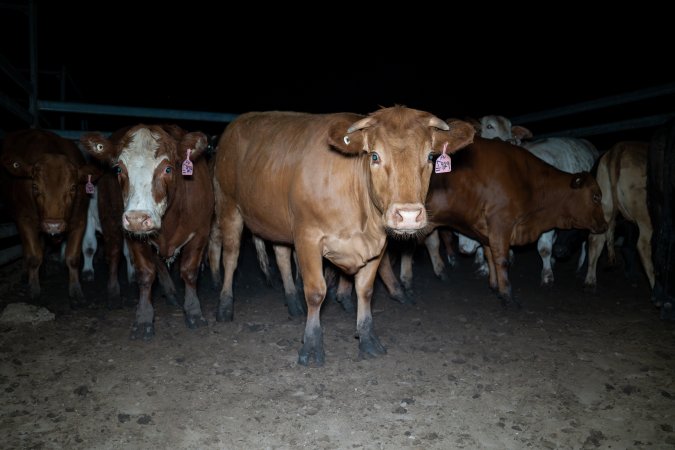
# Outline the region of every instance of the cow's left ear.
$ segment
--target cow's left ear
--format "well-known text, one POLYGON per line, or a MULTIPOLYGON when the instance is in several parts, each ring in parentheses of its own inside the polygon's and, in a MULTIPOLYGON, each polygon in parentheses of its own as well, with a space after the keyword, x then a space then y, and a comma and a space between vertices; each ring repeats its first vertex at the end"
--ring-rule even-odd
POLYGON ((528 129, 524 127, 520 126, 512 126, 511 128, 511 132, 514 139, 515 139, 519 142, 523 140, 531 139, 533 137, 533 133, 528 129))
POLYGON ((194 161, 206 153, 205 150, 208 145, 208 138, 203 132, 191 132, 184 135, 180 142, 178 147, 179 153, 179 161, 186 160, 188 148, 190 151, 190 160, 194 161))
POLYGON ((2 164, 11 175, 16 177, 27 178, 31 178, 33 166, 27 163, 17 156, 11 157, 6 156, 2 158, 2 164))
POLYGON ((439 154, 443 151, 444 147, 447 154, 453 153, 472 143, 476 132, 474 127, 470 124, 464 121, 458 120, 452 120, 446 123, 435 117, 433 117, 429 125, 433 129, 432 134, 432 147, 434 152, 439 154), (433 119, 438 121, 437 123, 433 119))
POLYGON ((86 133, 80 137, 80 147, 95 158, 101 161, 111 163, 117 159, 118 152, 112 142, 106 138, 100 133, 86 133))
POLYGON ((368 150, 368 140, 365 130, 376 123, 375 119, 371 117, 367 117, 351 124, 337 124, 330 129, 328 138, 330 146, 345 154, 358 154, 368 150))
POLYGON ((99 178, 103 175, 103 171, 100 167, 90 164, 86 164, 79 167, 78 172, 78 183, 83 184, 89 181, 93 183, 97 182, 99 178))

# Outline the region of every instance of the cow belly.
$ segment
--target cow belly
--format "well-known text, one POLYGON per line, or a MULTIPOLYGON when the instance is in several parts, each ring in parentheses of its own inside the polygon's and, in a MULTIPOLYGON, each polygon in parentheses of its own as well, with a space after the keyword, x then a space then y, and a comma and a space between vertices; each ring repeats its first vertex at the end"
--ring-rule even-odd
POLYGON ((347 238, 333 237, 328 237, 323 240, 322 255, 327 259, 344 271, 349 274, 354 274, 369 261, 379 256, 384 248, 386 236, 382 235, 381 237, 374 238, 361 234, 347 238))

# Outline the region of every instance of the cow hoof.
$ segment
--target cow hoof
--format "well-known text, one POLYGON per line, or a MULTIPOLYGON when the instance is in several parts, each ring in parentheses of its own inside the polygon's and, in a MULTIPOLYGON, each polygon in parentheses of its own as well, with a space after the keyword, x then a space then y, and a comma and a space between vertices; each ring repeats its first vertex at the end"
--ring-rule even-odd
POLYGON ((165 302, 167 306, 179 309, 182 309, 182 305, 178 302, 177 297, 176 295, 172 293, 173 294, 165 294, 165 302))
POLYGON ((81 276, 83 281, 88 282, 90 282, 94 281, 94 272, 90 270, 86 270, 88 271, 83 271, 81 276))
POLYGON ((151 340, 154 336, 155 332, 154 331, 154 326, 152 323, 148 324, 140 324, 134 323, 131 330, 130 339, 135 340, 141 339, 146 342, 151 340))
POLYGON ((341 305, 345 312, 352 314, 356 313, 356 307, 352 299, 352 297, 351 292, 347 295, 337 295, 337 300, 341 305))
POLYGON ((325 363, 325 354, 323 350, 315 351, 304 350, 304 347, 299 351, 298 364, 304 366, 310 366, 310 363, 313 362, 315 367, 322 367, 325 363))
POLYGON ((208 325, 207 320, 200 314, 193 315, 187 314, 184 316, 186 326, 190 329, 196 329, 208 325))
POLYGON ((226 296, 225 298, 221 298, 218 305, 216 313, 216 321, 219 322, 233 321, 233 298, 230 296, 226 296))
POLYGON ((391 298, 400 303, 408 305, 413 305, 416 303, 412 295, 408 295, 408 293, 402 289, 397 289, 391 294, 390 295, 391 298))
POLYGON ((385 347, 380 343, 378 338, 373 334, 366 336, 361 336, 359 346, 359 359, 371 359, 383 355, 387 353, 385 347))

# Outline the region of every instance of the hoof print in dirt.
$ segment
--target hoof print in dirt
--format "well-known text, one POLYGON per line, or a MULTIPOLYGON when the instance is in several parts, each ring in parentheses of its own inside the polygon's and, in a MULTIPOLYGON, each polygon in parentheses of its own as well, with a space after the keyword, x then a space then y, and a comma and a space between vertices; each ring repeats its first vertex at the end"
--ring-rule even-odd
POLYGON ((185 315, 185 322, 186 326, 190 329, 195 329, 206 326, 208 325, 208 321, 200 315, 185 315))

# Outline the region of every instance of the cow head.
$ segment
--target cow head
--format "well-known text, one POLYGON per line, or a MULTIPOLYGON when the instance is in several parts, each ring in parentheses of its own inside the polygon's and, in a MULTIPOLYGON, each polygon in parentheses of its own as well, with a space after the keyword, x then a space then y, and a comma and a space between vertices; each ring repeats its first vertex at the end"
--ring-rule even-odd
POLYGON ((597 234, 604 233, 609 226, 605 220, 602 205, 602 192, 595 178, 589 172, 579 172, 581 173, 570 174, 571 179, 570 186, 572 190, 573 199, 567 203, 570 209, 568 212, 571 222, 569 228, 588 229, 593 233, 597 234))
POLYGON ((481 118, 479 123, 475 125, 480 133, 480 136, 487 139, 498 139, 509 142, 516 145, 520 145, 523 140, 529 139, 533 136, 530 130, 521 126, 512 126, 511 121, 507 118, 503 116, 493 115, 489 115, 481 118))
POLYGON ((30 180, 31 184, 31 192, 37 211, 40 229, 51 236, 55 236, 67 232, 68 223, 77 195, 84 195, 85 184, 88 180, 95 181, 101 176, 101 170, 91 165, 83 165, 79 166, 64 155, 46 153, 32 163, 27 163, 22 157, 12 157, 3 159, 2 163, 11 175, 15 177, 30 180))
POLYGON ((449 124, 427 112, 397 106, 380 110, 346 127, 335 127, 331 130, 329 140, 332 146, 345 153, 362 153, 367 168, 370 197, 375 207, 380 211, 386 230, 394 236, 405 236, 419 233, 427 224, 425 202, 435 158, 444 151, 449 154, 473 142, 474 129, 466 122, 456 121, 449 124))
POLYGON ((181 164, 187 158, 188 150, 190 155, 189 159, 193 162, 204 154, 207 143, 207 137, 201 132, 186 133, 176 126, 153 126, 139 125, 129 129, 118 139, 111 141, 96 133, 84 135, 81 139, 82 146, 95 157, 111 164, 117 174, 122 190, 125 211, 122 218, 122 225, 125 230, 138 235, 145 235, 158 232, 161 228, 163 216, 174 195, 178 177, 182 177, 181 164))

